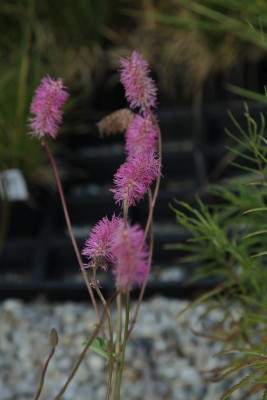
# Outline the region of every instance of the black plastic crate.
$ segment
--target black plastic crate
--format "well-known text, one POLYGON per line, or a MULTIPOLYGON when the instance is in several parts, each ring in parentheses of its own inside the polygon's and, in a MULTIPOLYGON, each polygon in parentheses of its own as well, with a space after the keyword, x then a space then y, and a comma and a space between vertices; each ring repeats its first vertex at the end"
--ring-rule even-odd
MULTIPOLYGON (((174 212, 169 208, 175 198, 193 203, 195 194, 204 193, 209 177, 226 153, 224 146, 228 141, 223 131, 223 125, 231 126, 231 122, 226 115, 229 108, 235 117, 243 123, 243 104, 239 103, 209 106, 196 110, 189 108, 162 111, 159 116, 163 140, 163 176, 154 214, 155 245, 152 269, 146 292, 147 296, 159 293, 167 296, 184 297, 193 297, 197 292, 213 287, 219 282, 221 278, 188 284, 188 280, 193 274, 198 265, 182 266, 180 260, 183 254, 175 250, 166 250, 165 245, 186 240, 189 236, 176 224, 174 212)), ((45 200, 31 208, 28 204, 22 203, 13 204, 11 212, 11 227, 0 258, 0 297, 17 297, 30 298, 36 295, 42 294, 52 299, 82 299, 88 296, 75 256, 67 230, 58 195, 47 194, 45 200)), ((123 135, 101 138, 97 137, 96 116, 88 114, 77 126, 77 116, 69 119, 69 124, 60 140, 61 148, 59 155, 62 162, 72 166, 74 171, 78 171, 77 176, 64 182, 67 203, 80 250, 82 248, 91 228, 100 219, 106 215, 110 217, 115 210, 117 216, 121 211, 119 205, 115 205, 111 191, 113 175, 125 158, 123 150, 123 135)), ((148 206, 147 197, 139 205, 130 209, 131 220, 144 226, 146 221, 148 206)), ((111 273, 99 274, 103 292, 107 295, 113 290, 113 278, 111 273)), ((263 109, 255 104, 251 106, 252 115, 255 116, 263 109)), ((224 170, 219 178, 227 175, 224 170)), ((230 175, 236 172, 230 169, 230 175)))

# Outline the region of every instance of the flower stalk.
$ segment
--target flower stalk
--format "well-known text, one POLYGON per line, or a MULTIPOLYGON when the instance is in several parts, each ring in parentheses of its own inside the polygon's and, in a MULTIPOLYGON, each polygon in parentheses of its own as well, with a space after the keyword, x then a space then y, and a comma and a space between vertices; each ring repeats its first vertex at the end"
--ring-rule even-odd
POLYGON ((122 209, 122 216, 103 217, 92 229, 81 253, 76 242, 64 194, 57 164, 47 141, 47 137, 55 139, 62 121, 62 108, 69 95, 61 78, 55 80, 48 76, 42 79, 40 86, 36 90, 31 106, 31 112, 34 116, 29 119, 29 124, 32 136, 40 139, 50 161, 55 177, 65 218, 73 248, 98 320, 97 327, 86 344, 84 349, 64 386, 54 400, 58 400, 62 397, 84 358, 86 352, 100 331, 108 346, 102 349, 109 362, 106 396, 106 400, 120 400, 126 347, 128 339, 136 321, 147 282, 151 264, 154 240, 153 235, 153 213, 160 183, 162 152, 160 129, 154 113, 156 106, 157 87, 149 74, 148 62, 137 52, 133 52, 129 58, 121 60, 121 80, 131 110, 122 110, 107 117, 98 125, 102 134, 113 134, 115 130, 125 130, 125 147, 126 159, 115 174, 113 182, 114 186, 110 190, 114 196, 114 201, 120 204, 122 209), (132 224, 129 218, 129 208, 137 205, 148 193, 149 203, 148 215, 145 230, 137 224, 132 224), (100 289, 97 278, 98 269, 106 270, 111 269, 115 279, 116 294, 106 301, 100 289), (129 330, 130 294, 131 290, 136 287, 141 288, 133 320, 129 330), (116 296, 117 308, 116 337, 114 350, 113 323, 109 306, 116 296), (93 287, 99 297, 103 310, 101 315, 94 295, 93 287), (88 277, 87 268, 92 270, 92 286, 88 277), (146 246, 146 240, 150 230, 150 247, 146 246), (105 332, 104 324, 106 317, 108 322, 108 332, 105 332), (123 323, 123 298, 125 302, 125 319, 123 323), (88 263, 84 265, 81 255, 87 257, 88 263), (151 185, 155 183, 155 188, 152 194, 151 185), (137 107, 138 113, 133 112, 137 107))

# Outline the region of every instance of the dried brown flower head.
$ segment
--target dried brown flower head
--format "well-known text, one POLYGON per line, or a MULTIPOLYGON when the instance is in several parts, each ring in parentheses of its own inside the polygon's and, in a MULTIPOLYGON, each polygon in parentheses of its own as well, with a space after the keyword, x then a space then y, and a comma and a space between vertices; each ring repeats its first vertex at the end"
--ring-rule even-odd
POLYGON ((101 138, 105 135, 114 135, 118 133, 124 133, 127 129, 129 125, 132 121, 134 117, 134 113, 132 113, 129 109, 125 108, 126 109, 120 109, 108 115, 98 122, 97 126, 99 130, 101 138))

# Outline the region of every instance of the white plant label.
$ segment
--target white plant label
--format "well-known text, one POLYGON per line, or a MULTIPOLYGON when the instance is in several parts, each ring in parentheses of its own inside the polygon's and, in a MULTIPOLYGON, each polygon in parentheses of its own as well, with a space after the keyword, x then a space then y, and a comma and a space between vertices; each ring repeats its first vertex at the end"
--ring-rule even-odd
POLYGON ((25 179, 22 173, 19 169, 9 169, 1 172, 0 175, 0 197, 6 197, 10 201, 25 201, 29 199, 29 194, 25 179))

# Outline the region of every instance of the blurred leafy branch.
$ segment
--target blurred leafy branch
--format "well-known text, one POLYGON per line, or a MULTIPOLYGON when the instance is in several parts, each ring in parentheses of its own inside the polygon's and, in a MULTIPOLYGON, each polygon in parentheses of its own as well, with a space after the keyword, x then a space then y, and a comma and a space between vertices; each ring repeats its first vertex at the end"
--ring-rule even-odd
POLYGON ((250 89, 257 90, 257 71, 253 69, 256 63, 264 59, 267 46, 266 42, 267 14, 267 3, 263 0, 252 1, 226 0, 173 0, 166 2, 162 1, 155 2, 151 1, 148 7, 141 12, 136 8, 125 8, 124 13, 139 20, 135 34, 136 43, 142 35, 142 51, 150 52, 150 61, 166 89, 175 96, 174 83, 180 87, 179 96, 181 95, 181 91, 188 96, 195 98, 201 95, 208 82, 214 80, 219 74, 221 80, 233 81, 240 86, 250 85, 250 89))
MULTIPOLYGON (((194 280, 201 279, 219 278, 219 283, 216 290, 197 299, 197 303, 206 301, 208 305, 208 310, 218 309, 224 313, 222 319, 205 333, 223 342, 225 349, 234 349, 240 356, 238 362, 234 359, 221 372, 229 369, 233 373, 249 367, 259 367, 260 384, 257 380, 257 389, 262 388, 267 381, 267 370, 266 355, 260 360, 253 362, 253 350, 264 353, 267 343, 267 327, 266 310, 267 306, 266 287, 267 278, 266 245, 266 227, 267 145, 265 123, 265 117, 260 113, 258 120, 251 117, 247 105, 244 114, 246 128, 229 112, 235 131, 225 130, 234 143, 227 149, 232 153, 233 165, 246 172, 227 179, 220 184, 211 185, 209 191, 215 200, 210 204, 206 205, 198 197, 196 207, 177 200, 172 206, 178 223, 190 233, 190 239, 184 243, 172 244, 167 247, 182 251, 184 255, 182 261, 186 263, 197 264, 194 280)), ((230 390, 221 398, 226 399, 230 394, 248 381, 254 383, 254 374, 250 371, 252 375, 230 390)), ((222 377, 229 376, 226 372, 222 377)))
MULTIPOLYGON (((28 107, 34 90, 41 77, 48 73, 55 77, 63 76, 68 85, 72 87, 75 101, 87 97, 89 105, 102 83, 106 71, 117 71, 119 57, 128 54, 130 49, 137 49, 146 57, 156 74, 162 88, 168 90, 168 96, 181 97, 182 90, 187 94, 197 98, 210 75, 231 69, 238 70, 237 77, 241 77, 242 63, 247 59, 256 61, 262 58, 266 47, 266 5, 264 1, 211 0, 197 1, 172 0, 167 3, 162 0, 156 2, 143 0, 118 0, 108 1, 78 0, 74 2, 70 0, 38 2, 34 0, 11 1, 3 0, 0 5, 0 55, 1 59, 0 96, 1 107, 0 116, 0 169, 20 167, 29 182, 48 183, 50 178, 45 165, 45 157, 33 141, 29 141, 25 138, 28 107)), ((111 73, 109 85, 114 81, 111 73)))

